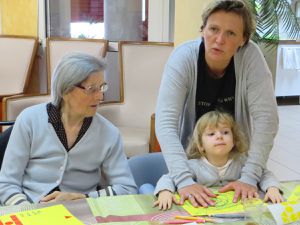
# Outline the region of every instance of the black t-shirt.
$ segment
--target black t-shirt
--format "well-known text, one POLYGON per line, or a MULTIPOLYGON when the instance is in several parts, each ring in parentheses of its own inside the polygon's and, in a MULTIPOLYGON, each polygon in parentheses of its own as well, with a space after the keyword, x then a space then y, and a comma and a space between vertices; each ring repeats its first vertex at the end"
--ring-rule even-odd
POLYGON ((204 41, 200 45, 199 50, 198 65, 197 84, 195 110, 196 108, 196 121, 204 114, 210 111, 216 110, 228 112, 234 116, 235 106, 235 87, 236 83, 233 56, 230 62, 226 69, 223 77, 218 79, 211 77, 208 73, 208 67, 206 63, 205 58, 204 41))

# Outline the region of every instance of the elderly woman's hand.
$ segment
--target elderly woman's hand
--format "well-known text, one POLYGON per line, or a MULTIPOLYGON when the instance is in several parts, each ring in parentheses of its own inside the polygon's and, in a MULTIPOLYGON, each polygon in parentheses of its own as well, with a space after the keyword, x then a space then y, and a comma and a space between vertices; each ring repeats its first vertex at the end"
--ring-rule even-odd
POLYGON ((63 192, 56 191, 44 197, 40 200, 41 203, 44 202, 64 201, 71 200, 73 200, 85 198, 87 197, 83 194, 79 193, 75 193, 63 192))

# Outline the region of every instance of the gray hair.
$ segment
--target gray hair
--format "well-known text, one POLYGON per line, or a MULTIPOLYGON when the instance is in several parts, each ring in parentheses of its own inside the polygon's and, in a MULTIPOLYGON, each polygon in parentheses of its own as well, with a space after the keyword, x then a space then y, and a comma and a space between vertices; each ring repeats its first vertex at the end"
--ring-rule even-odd
POLYGON ((81 53, 71 53, 62 57, 62 58, 58 63, 55 68, 52 77, 51 90, 52 100, 52 104, 56 106, 56 107, 60 107, 61 102, 63 96, 73 89, 75 85, 79 84, 86 80, 92 73, 100 71, 104 71, 106 67, 106 63, 104 61, 97 58, 93 56, 81 53))
POLYGON ((245 39, 245 44, 247 44, 248 43, 251 36, 255 31, 256 27, 255 18, 251 10, 249 3, 245 0, 216 0, 218 1, 213 1, 207 8, 202 15, 203 24, 201 27, 201 31, 203 30, 207 23, 208 18, 214 13, 221 11, 230 12, 234 13, 240 16, 243 20, 244 29, 243 31, 243 35, 245 39))

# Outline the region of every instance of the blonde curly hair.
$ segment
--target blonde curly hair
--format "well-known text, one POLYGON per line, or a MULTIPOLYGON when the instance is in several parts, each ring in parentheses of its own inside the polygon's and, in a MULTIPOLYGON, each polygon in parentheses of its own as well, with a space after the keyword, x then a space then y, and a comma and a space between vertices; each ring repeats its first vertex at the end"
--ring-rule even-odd
POLYGON ((193 134, 189 142, 187 149, 187 157, 190 159, 200 158, 205 156, 205 150, 203 150, 202 136, 204 132, 207 127, 217 128, 220 124, 224 124, 231 128, 233 134, 233 138, 234 146, 230 153, 230 157, 232 158, 239 154, 243 153, 247 153, 248 149, 248 142, 245 136, 232 117, 229 113, 217 111, 211 111, 200 117, 195 126, 193 134))

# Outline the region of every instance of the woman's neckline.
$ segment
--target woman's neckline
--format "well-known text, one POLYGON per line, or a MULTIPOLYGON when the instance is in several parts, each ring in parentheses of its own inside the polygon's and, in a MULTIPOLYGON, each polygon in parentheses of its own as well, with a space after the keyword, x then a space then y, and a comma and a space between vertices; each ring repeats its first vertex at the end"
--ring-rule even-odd
POLYGON ((204 63, 206 64, 205 66, 205 70, 209 77, 211 77, 213 79, 219 79, 223 78, 226 72, 226 67, 222 73, 215 73, 211 70, 207 64, 208 63, 204 63))

